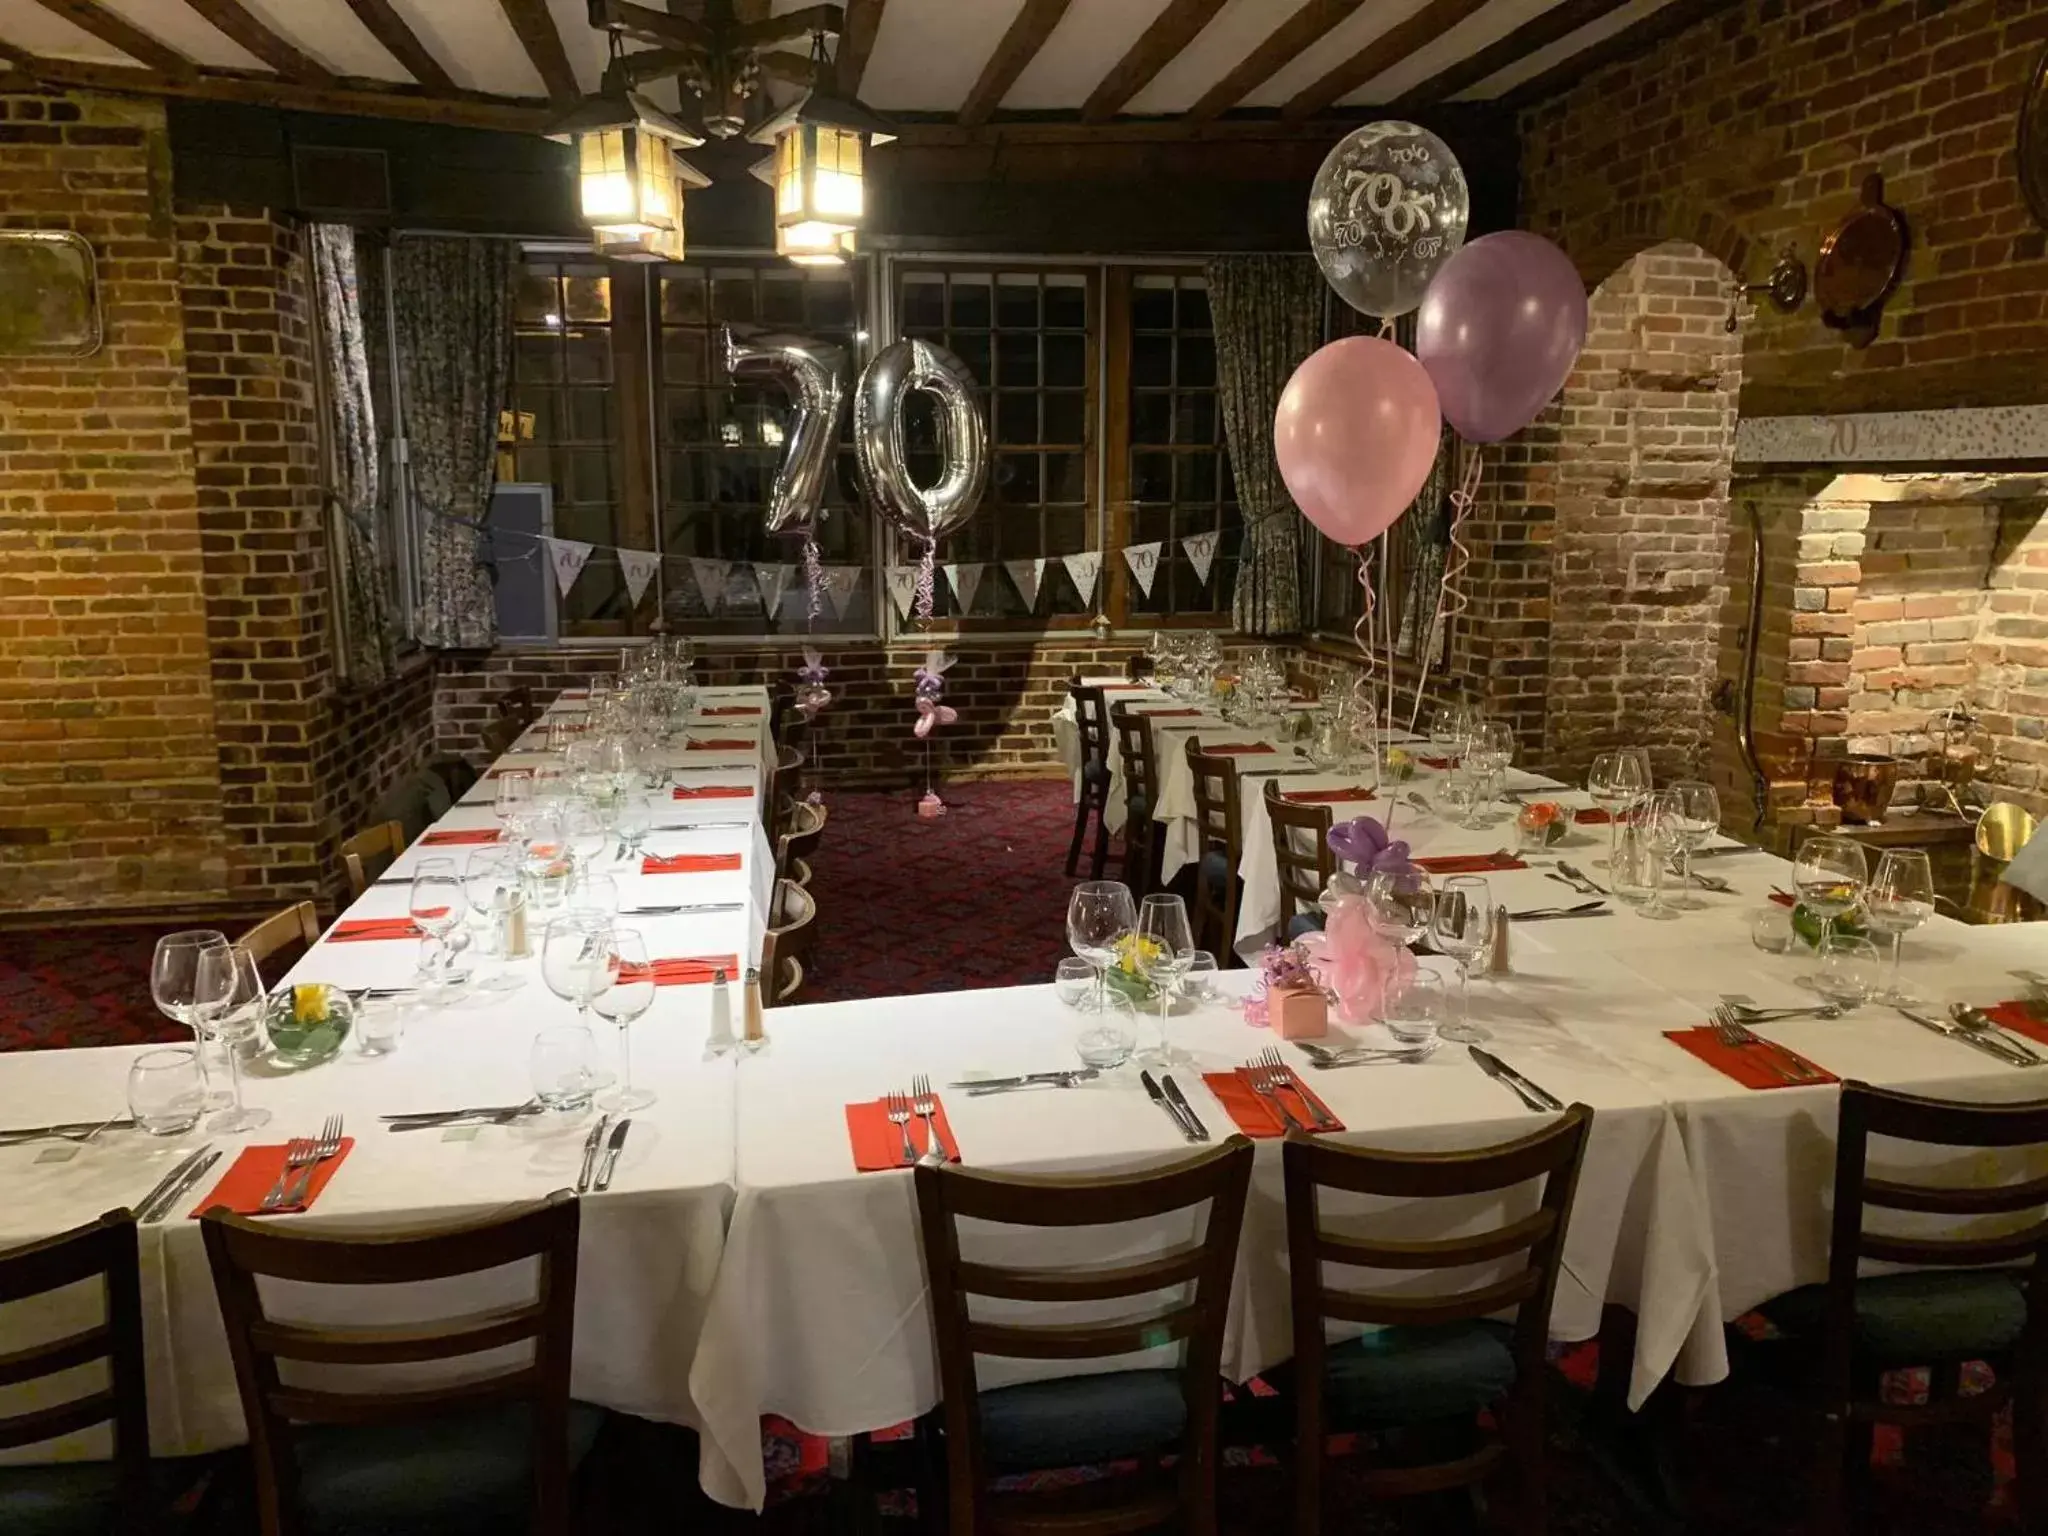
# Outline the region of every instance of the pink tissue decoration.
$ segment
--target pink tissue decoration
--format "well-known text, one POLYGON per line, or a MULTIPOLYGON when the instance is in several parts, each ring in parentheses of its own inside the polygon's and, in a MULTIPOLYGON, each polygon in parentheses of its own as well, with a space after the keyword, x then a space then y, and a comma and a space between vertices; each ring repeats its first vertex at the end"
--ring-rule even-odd
POLYGON ((1416 962, 1408 950, 1373 932, 1362 897, 1340 892, 1326 896, 1327 924, 1322 932, 1305 935, 1296 943, 1307 955, 1325 989, 1335 998, 1338 1017, 1349 1024, 1371 1021, 1388 989, 1406 982, 1416 971, 1416 962))

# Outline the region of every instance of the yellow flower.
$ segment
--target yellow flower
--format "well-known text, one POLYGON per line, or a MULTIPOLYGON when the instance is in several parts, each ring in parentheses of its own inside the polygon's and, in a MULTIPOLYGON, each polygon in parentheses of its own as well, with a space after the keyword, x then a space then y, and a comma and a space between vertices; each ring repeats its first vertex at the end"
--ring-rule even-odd
POLYGON ((327 1016, 327 986, 323 983, 295 984, 292 989, 293 1014, 295 1023, 309 1026, 322 1022, 327 1016))

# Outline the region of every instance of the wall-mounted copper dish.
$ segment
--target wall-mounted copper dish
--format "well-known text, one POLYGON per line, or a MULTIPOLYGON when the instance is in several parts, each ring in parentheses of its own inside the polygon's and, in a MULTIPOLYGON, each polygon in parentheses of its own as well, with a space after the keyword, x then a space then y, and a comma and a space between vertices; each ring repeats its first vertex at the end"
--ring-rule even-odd
POLYGON ((1875 338, 1883 304, 1903 276, 1909 242, 1903 214, 1883 203, 1883 176, 1873 173, 1863 179, 1860 204, 1823 240, 1815 265, 1813 290, 1825 324, 1844 331, 1851 346, 1867 346, 1875 338))
POLYGON ((2018 176, 2025 199, 2037 223, 2048 229, 2048 48, 2034 61, 2019 117, 2016 162, 2018 176))

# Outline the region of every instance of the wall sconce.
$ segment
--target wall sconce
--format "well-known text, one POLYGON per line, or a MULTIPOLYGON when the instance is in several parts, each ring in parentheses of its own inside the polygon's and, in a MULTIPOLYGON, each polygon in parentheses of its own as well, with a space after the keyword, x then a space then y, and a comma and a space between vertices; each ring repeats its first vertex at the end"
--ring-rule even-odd
POLYGON ((1764 298, 1782 314, 1794 313, 1804 301, 1808 286, 1807 267, 1789 245, 1783 250, 1763 283, 1738 283, 1736 299, 1724 327, 1732 335, 1738 328, 1739 301, 1743 298, 1764 298))

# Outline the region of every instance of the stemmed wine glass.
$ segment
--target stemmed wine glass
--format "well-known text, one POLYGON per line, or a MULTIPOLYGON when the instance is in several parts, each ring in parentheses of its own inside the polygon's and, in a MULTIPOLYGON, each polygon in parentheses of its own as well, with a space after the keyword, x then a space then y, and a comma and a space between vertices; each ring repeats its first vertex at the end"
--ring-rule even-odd
POLYGON ((610 918, 584 912, 573 912, 549 922, 542 943, 542 972, 544 981, 557 996, 578 1006, 578 1023, 587 1029, 593 1000, 615 981, 619 964, 613 944, 613 931, 610 918))
POLYGON ((1457 876, 1447 879, 1436 895, 1429 932, 1436 948, 1456 962, 1459 981, 1458 1020, 1438 1031, 1446 1039, 1468 1043, 1488 1039, 1488 1032, 1471 1021, 1469 981, 1473 964, 1490 950, 1493 941, 1494 907, 1488 881, 1482 876, 1457 876))
POLYGON ((1669 860, 1686 844, 1685 817, 1680 798, 1674 790, 1663 790, 1646 795, 1635 806, 1633 813, 1640 820, 1639 833, 1653 861, 1650 898, 1638 911, 1639 916, 1656 920, 1673 920, 1679 915, 1677 907, 1665 899, 1665 875, 1669 860))
POLYGON ((206 1092, 205 1108, 226 1108, 231 1101, 227 1091, 213 1088, 207 1061, 207 1038, 203 1030, 202 995, 199 990, 199 961, 202 954, 210 949, 227 947, 227 938, 220 930, 183 930, 164 935, 157 943, 152 960, 151 993, 156 1006, 166 1016, 192 1030, 195 1040, 195 1051, 206 1092))
POLYGON ((1707 902, 1692 893, 1692 853, 1712 836, 1719 826, 1718 796, 1712 785, 1698 780, 1675 781, 1667 791, 1677 809, 1677 825, 1680 836, 1678 855, 1679 893, 1670 904, 1685 909, 1704 908, 1707 902))
POLYGON ((610 941, 613 980, 591 1000, 595 1011, 613 1023, 617 1034, 619 1072, 617 1089, 598 1100, 599 1106, 617 1114, 649 1107, 657 1100, 653 1091, 633 1086, 629 1026, 652 1007, 656 993, 656 980, 643 937, 636 929, 621 928, 612 930, 610 941))
POLYGON ((1427 872, 1413 865, 1403 868, 1375 871, 1367 882, 1365 893, 1366 911, 1369 926, 1381 937, 1405 947, 1430 931, 1435 909, 1435 891, 1427 872))
POLYGON ((1193 958, 1194 946, 1184 902, 1179 895, 1155 894, 1144 897, 1138 912, 1136 952, 1139 968, 1159 996, 1159 1044, 1142 1055, 1149 1064, 1165 1067, 1179 1064, 1191 1058, 1173 1048, 1167 1036, 1167 1018, 1173 998, 1193 958))
POLYGON ((453 857, 425 857, 417 863, 410 889, 409 912, 412 921, 424 934, 417 971, 422 980, 450 982, 455 946, 454 936, 465 912, 464 888, 453 857))
POLYGON ((230 1105, 208 1123, 207 1130, 227 1134, 254 1131, 271 1121, 271 1111, 244 1105, 239 1067, 240 1046, 258 1034, 267 995, 254 955, 244 945, 208 945, 198 952, 196 986, 207 1032, 222 1043, 228 1068, 230 1105))
POLYGON ((1901 984, 1901 955, 1904 935, 1925 923, 1934 915, 1934 892, 1929 855, 1923 850, 1896 849, 1884 851, 1862 897, 1867 927, 1890 938, 1892 954, 1888 980, 1876 1000, 1895 1005, 1913 1005, 1918 999, 1901 984))
POLYGON ((1641 761, 1631 750, 1600 752, 1593 758, 1588 777, 1587 789, 1596 806, 1608 812, 1610 831, 1610 851, 1605 863, 1609 868, 1613 865, 1620 821, 1629 804, 1646 793, 1649 785, 1641 761))
POLYGON ((1075 954, 1095 967, 1098 981, 1093 999, 1083 1007, 1087 1011, 1102 1011, 1107 990, 1107 970, 1116 961, 1118 945, 1135 930, 1137 920, 1136 907, 1129 887, 1121 882, 1091 881, 1078 883, 1071 894, 1067 918, 1068 941, 1075 954))
MULTIPOLYGON (((1823 954, 1832 940, 1836 921, 1856 908, 1869 881, 1869 864, 1863 845, 1846 837, 1828 835, 1811 837, 1801 844, 1794 859, 1793 882, 1800 903, 1822 919, 1821 936, 1815 952, 1823 954)), ((1814 988, 1819 978, 1810 973, 1797 979, 1804 985, 1814 988)))
POLYGON ((534 806, 534 779, 531 771, 524 769, 506 769, 500 771, 497 783, 493 810, 509 832, 516 835, 523 824, 523 819, 534 806))

